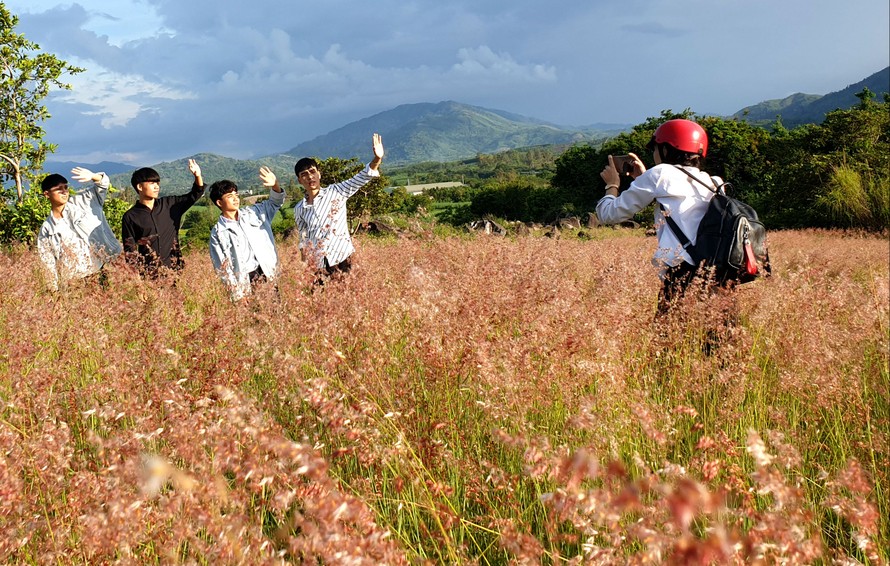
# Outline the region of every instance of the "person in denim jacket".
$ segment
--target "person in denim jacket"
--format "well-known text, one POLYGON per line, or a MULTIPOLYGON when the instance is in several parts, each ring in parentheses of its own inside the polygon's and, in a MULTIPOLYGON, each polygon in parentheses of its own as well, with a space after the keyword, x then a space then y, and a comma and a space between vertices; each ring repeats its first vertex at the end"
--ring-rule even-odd
POLYGON ((41 227, 37 237, 38 252, 48 275, 48 283, 51 289, 58 290, 72 279, 81 279, 101 271, 102 267, 121 253, 122 247, 110 228, 103 210, 103 205, 107 197, 110 184, 109 178, 104 172, 96 173, 82 167, 75 167, 72 171, 74 178, 81 183, 92 182, 92 186, 70 193, 67 178, 59 174, 50 174, 41 182, 41 189, 51 204, 51 212, 41 227))
POLYGON ((217 181, 210 186, 209 198, 221 211, 220 219, 212 229, 209 242, 211 261, 220 278, 227 288, 233 301, 241 300, 251 294, 254 285, 274 279, 277 273, 278 258, 271 226, 272 220, 283 203, 285 196, 274 173, 264 165, 260 170, 260 177, 264 186, 271 188, 269 199, 264 202, 241 208, 237 185, 229 180, 217 181))

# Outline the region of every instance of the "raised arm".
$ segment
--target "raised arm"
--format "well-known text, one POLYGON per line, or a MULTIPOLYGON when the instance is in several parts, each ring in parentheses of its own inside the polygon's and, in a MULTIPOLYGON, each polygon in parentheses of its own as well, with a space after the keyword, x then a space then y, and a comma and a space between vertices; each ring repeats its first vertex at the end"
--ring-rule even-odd
POLYGON ((189 159, 188 167, 190 172, 192 173, 195 179, 195 185, 203 187, 204 185, 201 169, 200 167, 194 159, 189 159))
POLYGON ((262 182, 265 187, 270 187, 272 191, 276 192, 281 193, 282 191, 276 176, 267 166, 262 166, 259 171, 259 174, 262 182))
POLYGON ((95 186, 96 192, 99 198, 99 202, 104 204, 108 191, 110 185, 110 181, 107 175, 103 172, 94 173, 88 169, 81 167, 76 167, 71 170, 73 178, 81 183, 93 182, 95 186))
POLYGON ((372 142, 374 157, 369 164, 369 169, 376 171, 381 163, 384 156, 384 149, 381 136, 377 133, 374 133, 372 137, 372 142))
POLYGON ((284 193, 280 186, 276 176, 268 167, 262 166, 259 172, 261 180, 264 186, 271 188, 270 192, 269 199, 263 203, 256 205, 258 211, 264 210, 263 215, 268 217, 269 222, 283 204, 285 197, 284 193))

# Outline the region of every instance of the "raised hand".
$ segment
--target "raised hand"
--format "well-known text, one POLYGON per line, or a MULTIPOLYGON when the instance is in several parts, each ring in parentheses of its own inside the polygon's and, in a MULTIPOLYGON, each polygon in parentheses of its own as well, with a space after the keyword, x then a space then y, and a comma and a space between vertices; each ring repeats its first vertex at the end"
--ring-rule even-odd
POLYGON ((376 171, 381 162, 384 155, 384 149, 381 136, 377 133, 373 133, 372 141, 374 156, 373 160, 369 163, 369 168, 376 171))
POLYGON ((642 161, 637 155, 633 153, 627 154, 634 159, 633 171, 631 173, 631 177, 635 179, 637 177, 641 175, 646 172, 646 167, 642 161))
POLYGON ((188 168, 195 178, 201 177, 201 168, 194 159, 189 159, 188 168))
POLYGON ((373 150, 375 159, 380 160, 384 157, 384 149, 381 136, 377 133, 374 133, 372 138, 373 150))
POLYGON ((74 167, 71 171, 73 178, 79 182, 84 183, 92 181, 96 182, 102 179, 100 176, 85 168, 79 167, 74 167), (95 177, 99 177, 98 179, 95 177))
POLYGON ((272 187, 277 186, 278 182, 276 175, 266 166, 261 166, 259 173, 260 178, 262 182, 264 187, 272 187))

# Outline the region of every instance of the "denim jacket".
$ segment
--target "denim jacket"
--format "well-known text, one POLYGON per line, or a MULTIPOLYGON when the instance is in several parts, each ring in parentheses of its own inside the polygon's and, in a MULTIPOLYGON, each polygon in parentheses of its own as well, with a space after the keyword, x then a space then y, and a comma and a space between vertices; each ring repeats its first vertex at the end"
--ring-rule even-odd
POLYGON ((242 208, 238 211, 238 220, 230 220, 220 217, 216 225, 212 229, 209 243, 211 260, 217 273, 230 292, 232 300, 238 300, 251 293, 250 272, 246 268, 251 259, 244 249, 249 246, 266 277, 273 280, 276 276, 278 259, 271 226, 272 220, 284 201, 285 193, 272 191, 267 201, 242 208))
POLYGON ((56 290, 68 279, 85 277, 99 271, 103 265, 118 256, 122 250, 121 244, 114 235, 108 223, 103 210, 103 205, 107 197, 110 184, 109 177, 102 172, 102 179, 93 185, 72 194, 64 208, 61 219, 56 219, 50 214, 42 225, 37 238, 38 253, 49 275, 49 283, 52 289, 56 290))

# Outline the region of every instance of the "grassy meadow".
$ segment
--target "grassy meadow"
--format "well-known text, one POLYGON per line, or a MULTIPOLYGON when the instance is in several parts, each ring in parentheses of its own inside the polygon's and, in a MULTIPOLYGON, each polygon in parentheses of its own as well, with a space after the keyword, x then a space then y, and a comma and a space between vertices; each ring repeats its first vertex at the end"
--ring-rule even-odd
POLYGON ((75 285, 58 297, 45 292, 36 254, 25 247, 0 252, 0 517, 1 564, 419 564, 779 564, 887 564, 890 557, 888 318, 888 238, 820 230, 771 233, 774 277, 707 300, 688 300, 670 317, 654 323, 658 279, 649 262, 656 241, 638 231, 604 228, 591 231, 589 239, 416 234, 397 238, 358 237, 354 272, 313 292, 294 241, 279 244, 282 268, 278 294, 266 287, 248 304, 231 305, 204 252, 191 252, 175 282, 141 280, 123 266, 110 266, 107 287, 75 285))

